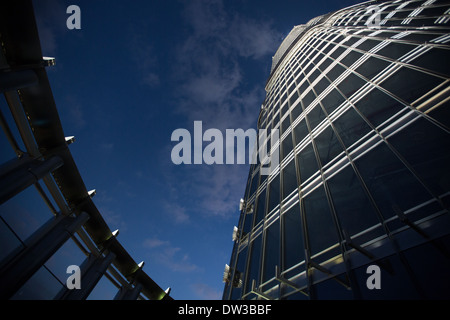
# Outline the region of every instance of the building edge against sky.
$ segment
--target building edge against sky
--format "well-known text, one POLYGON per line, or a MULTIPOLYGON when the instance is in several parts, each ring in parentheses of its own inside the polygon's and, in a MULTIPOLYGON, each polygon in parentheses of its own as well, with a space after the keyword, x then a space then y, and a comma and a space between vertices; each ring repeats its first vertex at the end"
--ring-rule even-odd
POLYGON ((280 141, 275 150, 280 153, 280 164, 270 176, 260 175, 260 164, 251 165, 238 225, 233 232, 234 244, 230 261, 225 267, 223 299, 448 299, 450 284, 450 95, 450 3, 438 0, 366 2, 312 19, 305 25, 295 26, 281 44, 273 58, 271 73, 266 84, 266 95, 258 119, 258 129, 280 129, 280 141))
MULTIPOLYGON (((117 238, 118 231, 112 231, 91 199, 95 194, 95 190, 87 190, 69 149, 74 137, 65 138, 45 68, 54 66, 55 59, 43 57, 31 1, 2 1, 0 5, 0 33, 2 50, 0 54, 0 88, 10 112, 0 115, 3 138, 8 141, 17 157, 0 165, 0 204, 4 210, 0 216, 0 237, 1 241, 0 264, 0 299, 30 299, 34 300, 53 299, 80 300, 90 298, 97 288, 107 286, 107 296, 120 300, 148 299, 153 300, 173 300, 169 295, 170 289, 164 290, 150 278, 143 269, 144 263, 136 263, 117 238), (66 269, 75 272, 67 266, 80 268, 80 290, 72 290, 66 282, 69 275, 65 273, 66 269), (19 210, 12 205, 10 199, 17 199, 27 209, 19 210), (42 213, 41 219, 31 216, 27 211, 42 213), (38 220, 47 220, 41 226, 38 220), (71 265, 78 261, 79 265, 71 265)), ((106 297, 104 292, 98 296, 106 297)))

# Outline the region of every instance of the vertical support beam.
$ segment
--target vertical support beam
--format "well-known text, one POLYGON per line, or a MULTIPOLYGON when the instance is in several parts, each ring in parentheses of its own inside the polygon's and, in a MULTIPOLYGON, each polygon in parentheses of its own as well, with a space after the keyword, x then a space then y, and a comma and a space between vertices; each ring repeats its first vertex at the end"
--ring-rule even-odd
POLYGON ((0 204, 5 202, 33 184, 49 173, 57 169, 63 165, 63 161, 59 156, 55 156, 46 160, 42 161, 34 159, 30 161, 20 159, 14 160, 18 163, 17 167, 1 176, 0 183, 0 204))
POLYGON ((4 300, 8 299, 48 260, 69 238, 79 228, 89 219, 89 215, 83 212, 75 218, 68 216, 59 216, 51 220, 43 226, 25 241, 26 248, 12 258, 4 265, 0 271, 0 300, 4 300))
POLYGON ((104 256, 95 257, 94 255, 89 255, 86 259, 81 266, 81 289, 72 289, 64 288, 59 292, 55 298, 55 300, 85 300, 92 291, 98 282, 105 273, 108 268, 115 258, 117 256, 111 251, 104 256))
POLYGON ((139 283, 137 283, 134 287, 134 288, 122 286, 114 298, 114 300, 137 300, 141 291, 143 286, 139 283))

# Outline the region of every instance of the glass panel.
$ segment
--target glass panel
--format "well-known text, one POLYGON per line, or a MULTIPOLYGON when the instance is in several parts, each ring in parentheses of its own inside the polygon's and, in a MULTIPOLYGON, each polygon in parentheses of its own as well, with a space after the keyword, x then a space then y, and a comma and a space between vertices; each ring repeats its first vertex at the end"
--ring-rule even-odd
POLYGON ((309 106, 313 101, 315 98, 315 96, 311 89, 302 100, 304 101, 302 101, 305 108, 305 109, 309 107, 309 106))
POLYGON ((365 39, 366 40, 358 45, 358 49, 361 49, 367 51, 371 50, 374 47, 380 43, 380 41, 379 40, 365 39))
POLYGON ((6 257, 14 251, 18 251, 24 248, 24 247, 20 241, 2 220, 0 220, 0 243, 1 247, 0 254, 0 267, 6 257))
POLYGON ((290 119, 289 114, 282 122, 280 135, 281 135, 289 128, 290 124, 290 119))
POLYGON ((309 177, 319 170, 315 155, 314 150, 311 143, 310 142, 297 156, 297 163, 299 164, 300 178, 301 183, 308 179, 309 177))
POLYGON ((293 121, 295 121, 300 114, 301 116, 301 114, 303 111, 301 103, 298 103, 294 108, 291 113, 293 121))
POLYGON ((76 265, 80 266, 86 258, 86 256, 76 244, 72 239, 67 240, 58 250, 45 264, 48 268, 61 282, 65 284, 67 279, 71 274, 66 273, 68 265, 76 265))
POLYGON ((389 139, 391 143, 414 169, 436 196, 438 196, 450 191, 450 135, 446 132, 424 118, 421 118, 409 126, 389 139))
POLYGON ((391 299, 419 299, 420 297, 415 289, 407 271, 396 254, 394 255, 382 260, 384 264, 388 264, 393 270, 392 274, 380 267, 380 273, 381 289, 368 289, 367 285, 367 281, 370 274, 367 273, 367 269, 369 265, 376 265, 376 261, 367 265, 354 269, 362 299, 366 300, 377 299, 375 300, 384 299, 388 300, 391 299))
POLYGON ((256 192, 258 185, 259 176, 259 172, 257 173, 256 173, 252 179, 251 185, 250 192, 248 196, 249 197, 250 197, 256 192))
POLYGON ((270 184, 269 193, 269 204, 267 213, 271 212, 279 203, 280 201, 280 176, 278 173, 277 176, 274 178, 270 184))
POLYGON ((266 230, 265 237, 264 267, 263 278, 263 282, 275 277, 275 266, 279 266, 280 252, 280 227, 279 220, 277 220, 269 226, 266 230))
POLYGON ((335 89, 334 89, 321 101, 322 105, 329 115, 339 106, 345 101, 345 98, 335 89))
MULTIPOLYGON (((408 261, 414 275, 420 286, 424 291, 427 299, 448 300, 450 299, 450 291, 447 289, 450 288, 450 277, 448 277, 448 270, 450 270, 450 260, 443 255, 443 252, 434 245, 427 243, 426 244, 404 251, 405 256, 408 261)), ((450 236, 446 236, 446 237, 435 240, 434 243, 439 245, 449 252, 450 250, 450 236)))
POLYGON ((295 145, 297 145, 309 134, 305 119, 302 119, 297 125, 294 129, 295 145))
POLYGON ((292 151, 293 147, 292 137, 292 133, 289 133, 286 137, 282 142, 282 146, 281 159, 279 160, 282 160, 292 151))
POLYGON ((400 43, 394 42, 390 42, 387 46, 376 52, 376 54, 394 59, 395 60, 396 60, 407 53, 414 49, 416 46, 400 43))
POLYGON ((322 166, 326 165, 329 162, 337 156, 342 151, 342 147, 335 134, 333 129, 329 126, 316 138, 314 139, 316 143, 317 148, 322 166))
POLYGON ((257 204, 256 212, 255 225, 257 225, 263 218, 265 214, 265 205, 266 193, 266 189, 264 189, 258 197, 257 204))
POLYGON ((396 214, 394 208, 398 207, 403 212, 430 199, 430 196, 412 174, 384 143, 382 143, 361 158, 356 160, 355 163, 376 203, 384 217, 388 218, 396 214))
POLYGON ((354 106, 375 126, 379 125, 386 120, 399 111, 405 107, 399 102, 378 89, 374 88, 360 100, 354 106))
POLYGON ((360 66, 355 71, 366 77, 369 79, 371 79, 380 72, 387 67, 390 63, 384 60, 379 59, 374 57, 370 57, 360 66))
POLYGON ((318 97, 330 84, 329 80, 325 77, 323 77, 314 87, 315 92, 318 97))
MULTIPOLYGON (((246 246, 239 254, 236 266, 236 270, 240 272, 242 276, 243 283, 245 279, 243 278, 246 270, 245 269, 247 256, 248 246, 246 246)), ((240 298, 242 293, 242 286, 241 288, 237 288, 233 287, 232 289, 231 300, 235 300, 240 298)), ((233 264, 232 267, 234 267, 233 264)))
POLYGON ((403 67, 393 75, 383 82, 382 81, 381 86, 403 100, 411 103, 435 87, 442 82, 442 79, 409 68, 403 67))
POLYGON ((328 180, 328 184, 335 210, 338 217, 341 228, 345 229, 350 236, 351 236, 360 232, 379 223, 376 212, 371 204, 362 187, 352 167, 349 165, 330 179, 328 180))
POLYGON ((432 48, 431 50, 426 52, 419 57, 413 60, 413 64, 420 67, 440 73, 442 73, 448 76, 450 75, 450 63, 436 63, 436 61, 448 61, 449 50, 445 49, 437 48, 432 48))
POLYGON ((436 108, 427 113, 429 114, 428 115, 437 121, 449 128, 450 128, 450 101, 447 101, 436 108))
POLYGON ((42 267, 11 297, 11 300, 49 300, 54 298, 63 287, 63 285, 44 267, 42 267))
POLYGON ((288 164, 283 170, 282 172, 283 176, 283 186, 282 199, 283 199, 288 195, 295 189, 297 188, 297 184, 295 166, 295 158, 288 163, 288 164))
MULTIPOLYGON (((242 231, 246 234, 251 230, 253 221, 253 217, 254 217, 253 213, 254 212, 250 213, 243 214, 244 224, 242 231)), ((254 207, 254 203, 251 203, 250 206, 253 205, 254 207)))
POLYGON ((23 241, 29 237, 34 232, 51 218, 53 218, 53 215, 48 207, 34 186, 31 186, 4 203, 0 207, 0 214, 6 222, 20 238, 23 241))
POLYGON ((334 121, 334 125, 338 134, 347 148, 361 138, 371 130, 370 126, 366 123, 360 115, 352 108, 351 108, 342 115, 334 121))
POLYGON ((326 74, 330 81, 332 82, 345 72, 346 69, 342 66, 338 64, 337 64, 326 74))
MULTIPOLYGON (((333 279, 329 279, 314 285, 314 290, 316 295, 316 299, 321 300, 344 300, 353 299, 353 295, 352 290, 347 290, 344 286, 333 279)), ((340 278, 344 278, 341 275, 340 278)))
POLYGON ((357 60, 362 56, 362 54, 356 51, 350 51, 342 60, 341 58, 341 63, 342 63, 348 67, 349 67, 357 60))
POLYGON ((303 232, 299 204, 297 203, 282 216, 283 226, 283 244, 284 266, 283 270, 289 269, 291 267, 305 259, 305 250, 303 242, 303 232))
POLYGON ((119 289, 105 276, 102 276, 102 277, 92 291, 87 298, 87 300, 113 300, 119 289))
POLYGON ((260 264, 261 248, 262 236, 260 235, 251 242, 251 247, 249 264, 247 273, 246 292, 250 291, 253 279, 258 287, 259 284, 260 272, 260 264))
POLYGON ((341 91, 344 96, 349 97, 367 83, 364 80, 357 76, 353 73, 350 73, 344 80, 338 84, 338 87, 341 91))
POLYGON ((304 207, 306 218, 308 239, 311 253, 313 255, 335 244, 338 240, 335 227, 328 204, 328 203, 323 186, 322 185, 304 198, 304 207))
POLYGON ((293 105, 295 102, 299 97, 299 95, 297 91, 295 91, 293 95, 290 97, 289 101, 290 105, 293 105))
POLYGON ((317 104, 307 115, 308 120, 310 125, 310 129, 311 131, 319 124, 324 120, 326 116, 321 107, 320 104, 317 104))

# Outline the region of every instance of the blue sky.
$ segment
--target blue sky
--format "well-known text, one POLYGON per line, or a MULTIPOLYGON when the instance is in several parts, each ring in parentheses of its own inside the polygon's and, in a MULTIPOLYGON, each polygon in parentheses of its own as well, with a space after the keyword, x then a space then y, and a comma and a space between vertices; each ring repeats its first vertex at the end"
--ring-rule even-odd
POLYGON ((250 129, 255 127, 259 109, 265 97, 264 86, 270 71, 271 59, 282 40, 293 27, 319 15, 350 5, 359 1, 295 1, 291 0, 265 1, 155 1, 63 1, 34 1, 43 54, 56 58, 56 65, 47 69, 54 96, 66 136, 74 135, 77 139, 70 149, 88 189, 96 189, 97 193, 93 199, 111 229, 120 229, 119 240, 137 262, 145 261, 144 269, 162 288, 171 287, 174 299, 221 299, 223 287, 222 278, 224 265, 229 262, 233 243, 231 237, 233 227, 238 221, 239 199, 243 196, 249 165, 174 165, 169 157, 175 144, 170 138, 176 128, 185 128, 192 132, 195 119, 203 122, 203 130, 210 128, 250 129), (66 8, 73 3, 81 8, 81 30, 69 30, 66 26, 66 8))

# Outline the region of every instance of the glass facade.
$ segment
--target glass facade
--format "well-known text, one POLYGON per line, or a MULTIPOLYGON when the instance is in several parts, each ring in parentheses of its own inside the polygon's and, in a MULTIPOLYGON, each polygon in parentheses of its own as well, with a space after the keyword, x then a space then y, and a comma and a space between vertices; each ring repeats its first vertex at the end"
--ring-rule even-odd
POLYGON ((365 2, 313 19, 305 25, 296 26, 284 40, 274 57, 270 76, 266 85, 266 95, 258 120, 258 128, 276 128, 280 130, 280 165, 268 176, 260 176, 260 165, 251 166, 244 200, 244 204, 254 204, 254 211, 241 210, 238 227, 240 236, 235 240, 228 274, 225 278, 224 299, 446 299, 450 298, 450 119, 450 3, 438 0, 418 1, 365 2), (378 265, 381 288, 369 288, 370 265, 378 265), (368 20, 374 18, 373 11, 377 13, 378 25, 369 27, 368 20))

